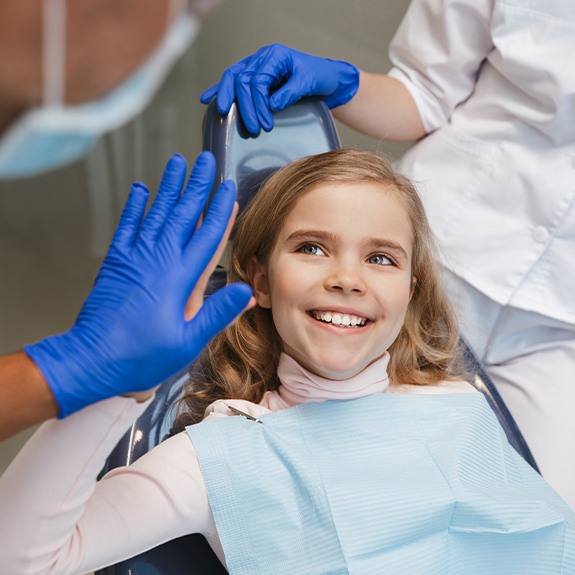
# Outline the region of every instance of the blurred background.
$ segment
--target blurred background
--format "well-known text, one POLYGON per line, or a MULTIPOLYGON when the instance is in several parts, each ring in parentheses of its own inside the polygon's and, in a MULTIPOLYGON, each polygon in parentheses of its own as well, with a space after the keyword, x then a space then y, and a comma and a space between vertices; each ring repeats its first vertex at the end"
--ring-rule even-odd
MULTIPOLYGON (((177 151, 192 161, 201 150, 201 127, 204 108, 199 102, 199 93, 218 80, 224 68, 268 43, 279 42, 318 55, 347 60, 368 71, 388 71, 387 46, 410 0, 286 0, 25 0, 0 1, 0 353, 14 352, 27 343, 70 328, 90 289, 110 241, 132 181, 141 180, 155 191, 166 160, 177 151)), ((344 145, 379 151, 396 158, 406 147, 373 140, 338 126, 344 145)), ((0 444, 0 474, 28 436, 31 430, 0 444)))

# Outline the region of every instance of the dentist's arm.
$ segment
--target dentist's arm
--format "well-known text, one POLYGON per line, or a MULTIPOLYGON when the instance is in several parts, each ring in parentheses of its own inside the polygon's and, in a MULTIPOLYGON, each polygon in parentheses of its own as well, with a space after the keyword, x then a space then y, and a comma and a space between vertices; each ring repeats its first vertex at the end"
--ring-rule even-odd
POLYGON ((413 98, 408 90, 402 82, 390 76, 383 74, 377 74, 360 71, 360 79, 358 89, 354 97, 344 105, 332 110, 334 117, 356 131, 378 139, 397 142, 417 140, 427 135, 420 114, 413 98))
POLYGON ((425 134, 418 110, 409 92, 400 81, 383 74, 373 74, 361 71, 350 63, 307 54, 279 44, 274 44, 259 49, 256 53, 234 64, 224 72, 219 82, 206 90, 201 97, 202 103, 207 103, 215 96, 219 113, 227 114, 233 102, 236 102, 244 124, 250 133, 257 134, 262 129, 269 132, 273 126, 273 112, 278 112, 307 96, 321 97, 337 118, 356 130, 378 138, 398 141, 418 139, 425 134))
POLYGON ((20 352, 0 357, 0 441, 31 426, 58 415, 58 405, 47 383, 37 365, 23 352, 20 352))
POLYGON ((242 284, 230 285, 220 290, 203 302, 203 291, 224 245, 236 212, 235 187, 231 182, 224 182, 213 199, 203 222, 198 225, 215 177, 215 160, 210 153, 201 153, 185 186, 187 166, 183 157, 176 155, 168 162, 155 201, 144 217, 149 192, 143 184, 134 184, 108 253, 89 296, 72 328, 63 334, 49 337, 24 348, 24 352, 0 358, 0 438, 4 438, 31 425, 56 415, 62 418, 92 403, 118 395, 133 395, 139 400, 145 399, 153 388, 191 363, 212 337, 236 318, 252 301, 251 288, 242 284))

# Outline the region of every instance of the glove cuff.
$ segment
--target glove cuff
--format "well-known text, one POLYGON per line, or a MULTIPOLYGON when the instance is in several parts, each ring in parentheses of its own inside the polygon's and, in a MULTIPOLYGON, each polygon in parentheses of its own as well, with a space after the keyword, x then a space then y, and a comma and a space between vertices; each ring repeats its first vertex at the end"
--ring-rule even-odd
POLYGON ((62 334, 48 337, 33 344, 25 345, 23 350, 39 368, 47 382, 59 408, 58 418, 62 419, 86 406, 88 402, 81 392, 85 383, 85 371, 82 367, 82 362, 78 354, 77 346, 73 345, 74 337, 70 331, 62 334))
POLYGON ((324 100, 327 106, 331 109, 342 105, 346 103, 354 97, 359 87, 359 82, 360 74, 358 68, 350 63, 342 61, 335 61, 331 61, 338 66, 338 76, 339 86, 337 90, 324 100))

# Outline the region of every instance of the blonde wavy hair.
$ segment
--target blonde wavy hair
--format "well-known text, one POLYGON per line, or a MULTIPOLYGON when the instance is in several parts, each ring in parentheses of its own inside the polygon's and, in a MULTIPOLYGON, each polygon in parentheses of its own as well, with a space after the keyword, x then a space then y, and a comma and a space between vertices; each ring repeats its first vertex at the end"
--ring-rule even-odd
MULTIPOLYGON (((262 265, 266 265, 283 223, 300 197, 320 183, 331 182, 380 182, 397 197, 405 208, 412 226, 414 240, 411 275, 416 278, 414 292, 408 307, 404 324, 398 336, 390 347, 389 378, 396 383, 430 385, 447 380, 462 379, 463 374, 457 323, 451 306, 441 286, 436 244, 420 199, 412 183, 393 169, 389 161, 371 153, 350 149, 341 149, 300 159, 280 169, 269 178, 239 218, 234 231, 231 263, 227 281, 251 283, 248 271, 250 261, 255 256, 262 265)), ((273 323, 271 310, 257 306, 242 315, 237 322, 222 332, 208 345, 193 368, 180 405, 179 427, 202 420, 206 406, 218 399, 243 399, 258 403, 266 391, 276 389, 280 383, 276 374, 282 343, 273 323)))

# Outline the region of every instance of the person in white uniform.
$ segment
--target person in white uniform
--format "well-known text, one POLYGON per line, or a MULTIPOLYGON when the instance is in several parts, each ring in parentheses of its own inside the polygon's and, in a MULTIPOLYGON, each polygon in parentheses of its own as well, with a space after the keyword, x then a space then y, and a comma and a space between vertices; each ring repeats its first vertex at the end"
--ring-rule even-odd
POLYGON ((322 96, 337 118, 357 130, 385 140, 418 140, 399 161, 400 168, 414 180, 423 199, 433 229, 440 242, 442 263, 462 322, 464 335, 487 369, 516 420, 544 476, 575 509, 575 451, 571 443, 575 433, 575 300, 572 296, 575 274, 572 256, 575 245, 575 69, 569 56, 575 53, 575 5, 561 0, 413 0, 389 48, 393 69, 386 74, 364 72, 349 63, 312 56, 280 45, 267 46, 229 68, 218 83, 201 95, 204 104, 217 95, 218 109, 225 114, 235 100, 248 131, 255 133, 273 128, 273 113, 306 96, 322 96))

